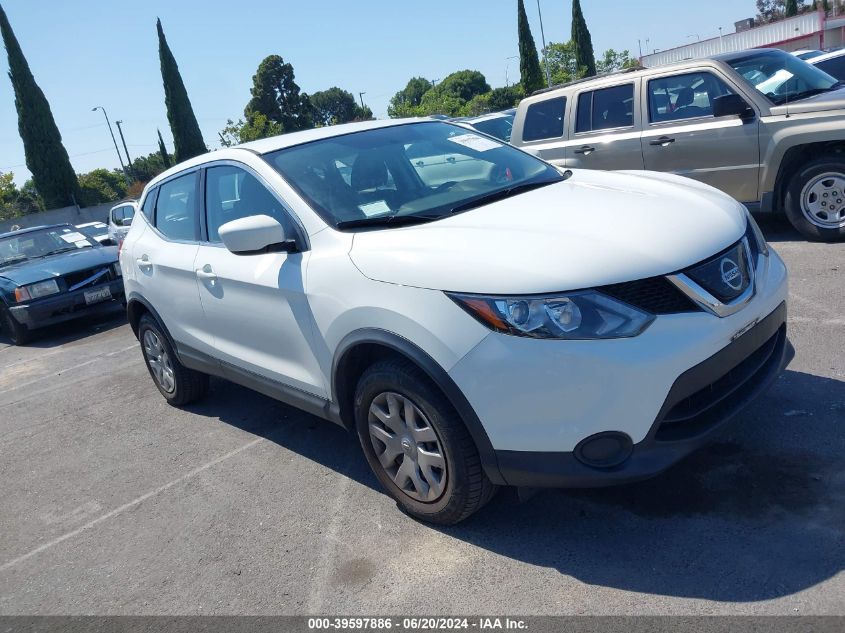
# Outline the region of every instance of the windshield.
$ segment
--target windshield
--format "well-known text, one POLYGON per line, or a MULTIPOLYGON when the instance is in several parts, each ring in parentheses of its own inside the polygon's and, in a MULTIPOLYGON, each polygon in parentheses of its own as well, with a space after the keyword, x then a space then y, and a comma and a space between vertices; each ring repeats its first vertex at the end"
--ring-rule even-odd
POLYGON ((268 153, 264 157, 309 203, 327 222, 339 228, 358 226, 397 225, 435 220, 508 195, 561 180, 563 176, 552 166, 512 147, 453 124, 431 121, 369 130, 325 139, 268 153))
POLYGON ((475 129, 500 139, 506 142, 510 141, 514 117, 512 114, 470 123, 475 129))
POLYGON ((25 232, 0 239, 0 267, 6 266, 20 262, 85 248, 96 247, 97 243, 69 225, 34 231, 25 232))
POLYGON ((837 80, 821 70, 805 62, 790 54, 780 51, 769 50, 753 52, 727 61, 745 81, 767 97, 773 104, 778 105, 812 96, 838 87, 837 80))
POLYGON ((94 225, 82 226, 77 226, 76 230, 86 236, 96 239, 96 237, 107 233, 108 227, 103 223, 98 223, 94 225))

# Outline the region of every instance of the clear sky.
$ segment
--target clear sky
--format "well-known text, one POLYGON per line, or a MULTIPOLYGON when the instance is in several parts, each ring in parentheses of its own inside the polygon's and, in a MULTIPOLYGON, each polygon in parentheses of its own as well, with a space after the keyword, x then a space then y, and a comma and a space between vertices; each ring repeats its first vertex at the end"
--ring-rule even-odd
MULTIPOLYGON (((386 117, 389 98, 416 74, 435 80, 462 68, 481 70, 493 88, 518 79, 518 59, 507 59, 517 54, 516 0, 319 0, 139 0, 0 0, 38 83, 46 95, 76 172, 117 165, 117 158, 101 112, 91 112, 93 106, 104 105, 112 121, 122 120, 131 158, 156 150, 156 127, 160 128, 169 150, 173 149, 166 116, 157 49, 155 18, 160 17, 209 148, 219 147, 217 135, 228 119, 242 116, 255 70, 265 56, 277 53, 294 66, 297 84, 308 93, 336 85, 357 95, 360 90, 377 118, 386 117)), ((629 49, 636 57, 639 45, 663 49, 718 35, 718 26, 731 33, 735 21, 755 14, 755 0, 674 0, 581 0, 597 55, 608 48, 629 49)), ((0 172, 13 171, 19 185, 27 178, 10 81, 0 75, 0 172)), ((570 33, 571 0, 541 0, 546 41, 565 41, 570 33)), ((536 0, 526 0, 526 8, 538 48, 541 40, 536 0)), ((7 61, 3 50, 0 69, 5 76, 7 61)))

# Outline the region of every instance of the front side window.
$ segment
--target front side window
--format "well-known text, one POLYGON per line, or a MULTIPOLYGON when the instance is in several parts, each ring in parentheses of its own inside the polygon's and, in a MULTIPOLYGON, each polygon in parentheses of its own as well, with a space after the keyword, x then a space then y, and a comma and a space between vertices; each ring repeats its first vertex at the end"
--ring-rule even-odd
POLYGON ((576 121, 576 133, 580 133, 633 126, 634 88, 633 84, 626 84, 580 94, 578 99, 576 121))
POLYGON ((254 176, 243 169, 228 165, 223 165, 208 168, 206 174, 206 210, 208 237, 210 242, 220 242, 219 227, 233 220, 258 215, 267 215, 279 221, 287 231, 291 230, 289 219, 278 199, 254 176))
POLYGON ((725 83, 709 72, 696 72, 656 79, 648 81, 649 115, 651 123, 700 117, 713 116, 713 102, 716 97, 734 93, 725 83))
POLYGON ((838 81, 822 70, 807 63, 788 53, 775 50, 764 50, 745 53, 724 59, 747 84, 762 94, 774 104, 779 105, 802 99, 838 88, 838 81))
POLYGON ((155 225, 159 232, 166 237, 173 240, 194 241, 198 240, 197 187, 199 172, 194 172, 189 174, 170 180, 159 186, 159 191, 156 204, 155 225))
POLYGON ((517 195, 527 189, 559 181, 563 176, 553 167, 506 144, 450 123, 431 121, 379 128, 327 138, 265 154, 263 158, 285 178, 326 222, 340 228, 369 225, 397 226, 414 222, 434 221, 502 197, 517 195))
POLYGON ((564 117, 566 102, 565 97, 559 97, 530 105, 527 110, 523 130, 523 141, 530 141, 559 138, 563 135, 564 127, 564 117))

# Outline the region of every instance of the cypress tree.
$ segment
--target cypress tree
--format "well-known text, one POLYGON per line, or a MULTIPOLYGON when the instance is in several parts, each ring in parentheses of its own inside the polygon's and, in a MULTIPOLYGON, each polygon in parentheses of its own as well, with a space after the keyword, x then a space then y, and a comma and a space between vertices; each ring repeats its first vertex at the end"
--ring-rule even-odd
POLYGON ((72 205, 79 199, 79 184, 54 119, 48 102, 41 89, 36 83, 4 11, 0 5, 0 29, 8 57, 9 69, 8 74, 13 87, 18 118, 18 129, 24 146, 26 166, 32 174, 35 187, 48 209, 72 205))
POLYGON ((786 0, 785 7, 785 17, 791 17, 797 15, 798 11, 798 7, 797 0, 786 0))
POLYGON ((179 162, 207 152, 200 129, 189 99, 175 59, 166 41, 160 20, 157 18, 157 27, 161 68, 168 119, 170 124, 174 142, 175 161, 179 162))
POLYGON ((525 93, 529 95, 533 92, 544 87, 543 77, 536 46, 530 28, 525 9, 523 0, 518 0, 518 44, 519 50, 521 83, 525 93))
POLYGON ((162 162, 165 169, 169 168, 171 165, 170 159, 165 146, 161 133, 159 129, 157 129, 158 137, 159 152, 162 159, 162 162))
POLYGON ((575 56, 576 66, 578 70, 579 76, 589 77, 596 75, 596 66, 591 36, 587 26, 581 9, 580 0, 573 0, 572 15, 572 32, 571 37, 575 47, 575 56))

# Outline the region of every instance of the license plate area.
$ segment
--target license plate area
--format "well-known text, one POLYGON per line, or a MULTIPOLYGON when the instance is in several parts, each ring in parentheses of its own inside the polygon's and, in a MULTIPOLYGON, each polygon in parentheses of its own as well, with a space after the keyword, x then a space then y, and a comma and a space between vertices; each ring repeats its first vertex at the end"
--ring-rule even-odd
POLYGON ((84 298, 87 306, 88 305, 101 302, 112 299, 111 292, 109 286, 97 289, 89 290, 84 292, 84 298))

